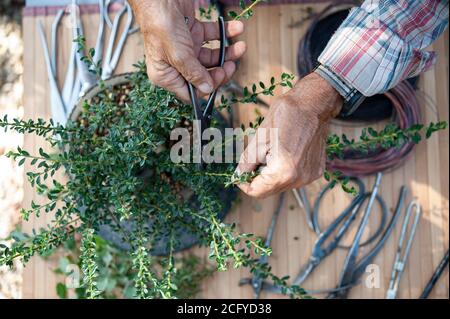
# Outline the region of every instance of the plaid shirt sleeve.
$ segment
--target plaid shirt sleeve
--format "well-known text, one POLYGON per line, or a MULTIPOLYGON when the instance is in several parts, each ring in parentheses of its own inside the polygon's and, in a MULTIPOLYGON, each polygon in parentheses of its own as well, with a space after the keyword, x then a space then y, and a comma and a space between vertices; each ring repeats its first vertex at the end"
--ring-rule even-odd
POLYGON ((356 89, 365 96, 371 96, 388 90, 407 78, 415 76, 428 69, 434 64, 436 58, 435 53, 423 50, 441 35, 448 25, 449 9, 449 0, 366 0, 361 7, 352 9, 348 17, 336 32, 319 58, 321 65, 331 76, 338 77, 344 86, 348 86, 347 90, 356 89))

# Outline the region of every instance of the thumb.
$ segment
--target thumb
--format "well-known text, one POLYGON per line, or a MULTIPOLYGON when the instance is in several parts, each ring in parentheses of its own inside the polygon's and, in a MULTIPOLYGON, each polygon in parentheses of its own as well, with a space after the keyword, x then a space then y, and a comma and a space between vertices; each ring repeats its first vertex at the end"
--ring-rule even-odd
POLYGON ((212 78, 207 70, 200 62, 194 54, 193 50, 186 50, 186 48, 182 48, 181 50, 175 50, 176 53, 172 60, 172 64, 184 78, 187 81, 191 83, 203 94, 207 94, 211 93, 214 89, 214 83, 212 78))
POLYGON ((240 174, 247 172, 252 172, 257 170, 259 166, 266 164, 266 158, 269 147, 268 144, 269 142, 265 134, 261 134, 261 129, 258 129, 248 145, 245 149, 243 153, 241 154, 238 166, 236 170, 237 173, 240 174))

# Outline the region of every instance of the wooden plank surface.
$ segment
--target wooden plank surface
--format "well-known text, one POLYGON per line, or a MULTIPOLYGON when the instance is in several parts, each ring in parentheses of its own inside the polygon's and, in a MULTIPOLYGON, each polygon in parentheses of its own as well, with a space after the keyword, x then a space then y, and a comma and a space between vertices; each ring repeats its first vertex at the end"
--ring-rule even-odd
MULTIPOLYGON (((420 144, 401 167, 383 176, 381 191, 390 211, 394 208, 401 186, 406 185, 411 189, 407 199, 417 198, 423 206, 424 212, 399 289, 398 298, 417 298, 449 246, 449 179, 449 134, 445 131, 420 144)), ((288 27, 307 16, 306 5, 279 5, 258 7, 254 16, 246 25, 245 39, 248 45, 248 53, 241 62, 236 79, 242 86, 261 80, 269 80, 271 76, 278 76, 283 72, 296 73, 296 59, 298 42, 307 28, 307 22, 295 27, 288 27)), ((288 193, 275 233, 273 244, 273 254, 269 261, 277 274, 295 276, 309 256, 316 237, 307 226, 303 212, 298 207, 292 194, 288 193)), ((24 95, 25 118, 50 117, 50 95, 41 47, 36 34, 36 17, 24 17, 25 54, 24 95)), ((432 46, 440 55, 438 64, 421 78, 419 95, 421 100, 424 122, 436 121, 436 109, 440 120, 448 120, 449 95, 448 86, 448 50, 448 31, 432 46)), ((259 201, 240 194, 241 201, 228 216, 228 220, 236 222, 240 230, 264 236, 277 202, 278 196, 259 201)), ((24 298, 55 298, 55 284, 58 280, 51 270, 55 265, 55 260, 45 261, 34 257, 24 272, 24 298)), ((202 296, 206 298, 252 298, 251 286, 238 287, 239 279, 248 276, 247 270, 241 269, 216 274, 204 282, 202 296)), ((364 283, 351 290, 349 298, 384 298, 395 254, 402 218, 374 263, 380 268, 380 288, 367 288, 364 283)), ((335 287, 346 254, 346 250, 338 250, 325 260, 304 285, 306 289, 321 289, 335 287)), ((336 188, 324 201, 320 217, 321 226, 331 222, 349 201, 349 197, 336 188)), ((136 34, 129 38, 117 70, 121 72, 132 70, 132 64, 143 58, 142 39, 136 34)), ((60 74, 64 72, 70 43, 67 39, 71 33, 63 28, 60 32, 60 44, 58 54, 60 74)), ((85 15, 83 19, 89 46, 94 46, 98 20, 97 15, 85 15)), ((431 298, 449 298, 449 276, 447 270, 432 293, 431 298)), ((239 106, 235 108, 237 121, 247 123, 255 117, 255 106, 239 106)), ((22 224, 27 232, 44 225, 51 220, 49 216, 22 224)), ((311 201, 316 197, 324 182, 319 180, 306 188, 311 201)), ((42 142, 32 135, 25 138, 25 148, 37 151, 42 142)), ((357 134, 360 129, 333 125, 332 130, 337 133, 357 134)), ((32 199, 39 200, 26 183, 24 205, 28 206, 32 199)), ((374 213, 368 228, 373 231, 379 221, 374 213)), ((49 35, 52 17, 42 18, 49 35)), ((371 177, 364 180, 369 187, 375 179, 371 177)), ((353 228, 345 240, 349 242, 354 234, 353 228)), ((318 4, 312 6, 317 12, 324 4, 318 4)), ((205 255, 205 250, 195 249, 196 253, 205 255)), ((278 297, 264 293, 262 297, 278 297)))

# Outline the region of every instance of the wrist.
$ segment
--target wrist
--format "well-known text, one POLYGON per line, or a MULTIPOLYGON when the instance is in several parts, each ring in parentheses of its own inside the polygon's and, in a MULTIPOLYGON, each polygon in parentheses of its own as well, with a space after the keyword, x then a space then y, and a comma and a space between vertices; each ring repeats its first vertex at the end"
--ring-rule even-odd
POLYGON ((163 29, 165 28, 164 24, 168 24, 168 22, 172 21, 170 15, 171 11, 170 7, 171 3, 166 0, 128 0, 132 8, 134 15, 142 33, 146 33, 152 30, 157 29, 163 29))
POLYGON ((297 104, 301 109, 302 113, 307 112, 311 112, 323 120, 328 121, 332 118, 336 117, 340 112, 343 104, 343 98, 335 88, 327 81, 317 73, 311 73, 300 80, 288 94, 292 96, 297 102, 297 104))
POLYGON ((340 115, 344 117, 352 114, 361 104, 364 100, 365 96, 350 84, 349 84, 345 78, 338 75, 331 69, 326 66, 321 64, 316 68, 314 72, 326 80, 340 95, 343 99, 343 104, 341 108, 340 115))

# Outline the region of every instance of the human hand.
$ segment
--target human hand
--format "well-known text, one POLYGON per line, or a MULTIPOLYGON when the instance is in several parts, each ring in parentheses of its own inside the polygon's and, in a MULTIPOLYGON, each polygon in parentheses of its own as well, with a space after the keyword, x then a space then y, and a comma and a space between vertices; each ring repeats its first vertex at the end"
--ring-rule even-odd
MULTIPOLYGON (((186 80, 190 82, 197 88, 199 95, 205 95, 210 93, 216 88, 231 78, 236 69, 235 61, 242 57, 246 50, 245 42, 239 41, 227 48, 224 67, 216 67, 219 59, 219 49, 213 50, 202 46, 207 41, 218 40, 220 36, 218 22, 201 22, 195 19, 195 15, 193 1, 179 0, 129 0, 144 38, 147 70, 150 79, 154 84, 173 92, 182 100, 189 101, 189 95, 186 80)), ((227 38, 233 38, 243 33, 244 27, 243 22, 233 21, 226 24, 227 38)))
POLYGON ((326 142, 330 120, 340 112, 343 101, 338 92, 321 77, 314 72, 300 80, 291 91, 277 99, 270 109, 264 120, 242 155, 237 170, 238 174, 255 171, 261 167, 260 173, 252 182, 238 185, 242 191, 250 196, 263 198, 267 196, 294 188, 298 188, 310 183, 320 177, 324 172, 326 161, 326 142), (275 127, 275 135, 268 132, 275 127))

